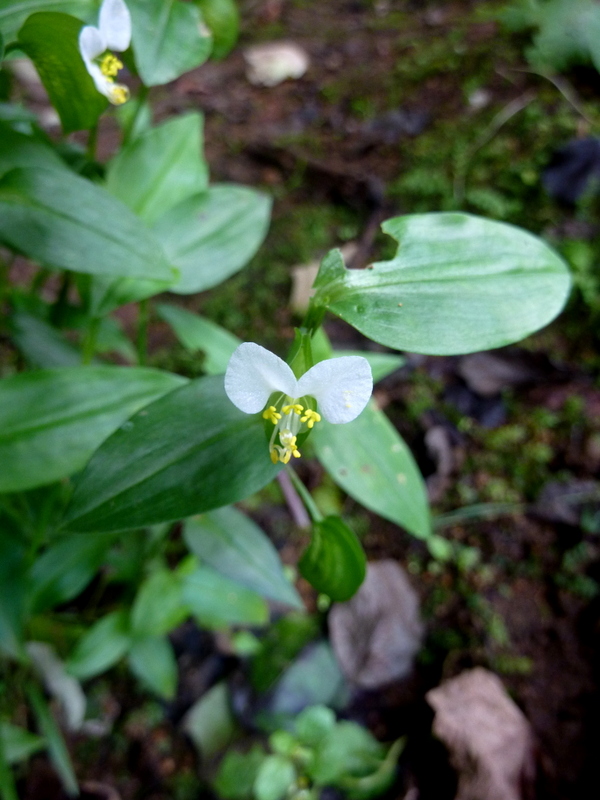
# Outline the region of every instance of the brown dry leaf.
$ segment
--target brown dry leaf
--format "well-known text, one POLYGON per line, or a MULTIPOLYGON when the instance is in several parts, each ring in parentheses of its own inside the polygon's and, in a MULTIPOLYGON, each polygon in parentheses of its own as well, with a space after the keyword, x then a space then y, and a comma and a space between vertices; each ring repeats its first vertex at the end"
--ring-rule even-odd
POLYGON ((456 800, 523 800, 523 787, 531 786, 534 778, 533 735, 528 720, 507 694, 501 681, 496 675, 482 668, 475 668, 449 680, 427 693, 426 698, 435 711, 433 732, 446 746, 450 752, 452 764, 458 773, 459 779, 456 800))
POLYGON ((365 580, 358 591, 350 601, 334 605, 329 616, 330 639, 337 659, 344 674, 351 681, 365 688, 372 689, 402 678, 408 675, 412 669, 414 658, 421 645, 423 634, 423 625, 420 619, 418 597, 401 567, 393 559, 369 563, 365 580))

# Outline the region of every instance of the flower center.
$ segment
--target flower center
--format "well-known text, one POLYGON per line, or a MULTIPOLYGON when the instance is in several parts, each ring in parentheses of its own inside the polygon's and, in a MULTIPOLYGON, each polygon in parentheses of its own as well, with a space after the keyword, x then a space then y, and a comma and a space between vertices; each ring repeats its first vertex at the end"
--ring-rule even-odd
POLYGON ((107 81, 107 88, 109 100, 115 105, 120 105, 126 102, 129 98, 129 89, 124 85, 115 83, 115 78, 124 65, 122 61, 112 53, 105 53, 98 62, 101 73, 103 74, 107 81))
POLYGON ((278 462, 287 464, 292 457, 299 458, 301 454, 296 444, 298 433, 312 429, 317 422, 321 421, 321 416, 317 412, 305 407, 295 399, 284 397, 276 404, 268 406, 263 413, 263 418, 269 421, 275 426, 269 442, 269 450, 271 459, 274 464, 278 462))
POLYGON ((102 58, 99 66, 102 74, 109 78, 113 78, 117 76, 119 71, 123 68, 123 64, 113 53, 106 53, 102 58))

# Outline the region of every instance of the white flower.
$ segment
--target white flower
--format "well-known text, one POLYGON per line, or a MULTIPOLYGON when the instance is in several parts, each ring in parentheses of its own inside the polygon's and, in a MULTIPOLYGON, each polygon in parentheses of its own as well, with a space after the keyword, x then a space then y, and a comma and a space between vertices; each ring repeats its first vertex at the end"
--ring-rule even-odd
POLYGON ((301 457, 296 443, 298 435, 310 429, 323 418, 329 422, 337 424, 350 422, 360 414, 371 396, 373 385, 371 369, 366 359, 358 356, 339 357, 318 362, 297 380, 288 364, 271 352, 254 343, 243 343, 233 352, 225 374, 225 390, 232 403, 243 412, 253 414, 263 410, 263 418, 273 423, 274 429, 269 444, 269 450, 273 463, 288 463, 291 457, 301 457), (312 408, 310 398, 314 398, 321 413, 312 408), (267 406, 268 401, 275 392, 279 395, 267 406))
POLYGON ((114 81, 123 64, 110 50, 122 52, 128 48, 131 40, 131 19, 129 11, 123 0, 104 0, 99 13, 99 27, 89 26, 82 27, 79 37, 79 49, 87 70, 92 78, 98 91, 107 97, 110 102, 116 105, 126 102, 129 96, 129 88, 114 81))

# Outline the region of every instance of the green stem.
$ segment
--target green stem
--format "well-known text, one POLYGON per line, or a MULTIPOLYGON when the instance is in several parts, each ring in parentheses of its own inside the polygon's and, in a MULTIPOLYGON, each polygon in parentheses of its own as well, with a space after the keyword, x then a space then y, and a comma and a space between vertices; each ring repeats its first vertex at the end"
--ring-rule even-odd
POLYGON ((100 318, 96 317, 92 318, 88 327, 83 341, 82 354, 82 358, 83 364, 89 364, 91 363, 95 353, 97 334, 100 323, 100 318))
POLYGON ((86 154, 89 161, 96 161, 96 151, 98 136, 98 122, 92 127, 90 128, 88 137, 86 154))
POLYGON ((136 107, 128 122, 124 127, 123 132, 123 140, 122 144, 125 145, 129 142, 134 131, 138 120, 146 102, 149 92, 149 88, 142 84, 136 100, 136 107))
POLYGON ((326 307, 314 304, 314 299, 311 299, 306 314, 302 323, 301 328, 306 330, 312 336, 322 324, 326 311, 326 307))
POLYGON ((307 489, 293 468, 287 466, 286 468, 291 481, 304 504, 309 515, 313 523, 321 522, 324 518, 307 489))
POLYGON ((137 347, 138 361, 141 366, 145 365, 147 361, 148 349, 148 335, 149 313, 149 300, 145 299, 139 302, 137 329, 137 338, 136 343, 137 347))

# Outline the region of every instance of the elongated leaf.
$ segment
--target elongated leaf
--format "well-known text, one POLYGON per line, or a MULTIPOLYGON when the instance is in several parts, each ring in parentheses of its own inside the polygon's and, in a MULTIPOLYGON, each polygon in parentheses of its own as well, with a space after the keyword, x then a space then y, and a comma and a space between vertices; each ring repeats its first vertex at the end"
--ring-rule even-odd
POLYGON ((188 611, 183 602, 181 580, 179 576, 166 569, 162 569, 149 576, 144 582, 139 590, 132 608, 131 617, 131 626, 133 635, 138 637, 155 636, 161 636, 169 632, 188 617, 188 611))
POLYGON ((209 32, 204 28, 199 10, 196 6, 176 0, 128 0, 128 6, 131 12, 133 24, 132 32, 136 66, 145 85, 150 86, 165 84, 203 63, 210 54, 212 42, 209 32))
POLYGON ((345 425, 334 425, 324 422, 315 426, 311 439, 315 446, 318 458, 336 482, 353 498, 371 510, 403 527, 419 538, 426 538, 432 532, 427 497, 423 481, 409 449, 385 415, 371 402, 357 419, 345 425))
POLYGON ((171 262, 179 270, 180 276, 173 286, 172 291, 182 294, 194 293, 216 286, 242 268, 255 253, 266 235, 270 216, 271 201, 268 195, 246 187, 233 185, 213 185, 203 194, 192 197, 173 208, 160 218, 153 229, 171 262))
POLYGON ((233 352, 241 342, 235 335, 213 322, 177 306, 166 304, 160 304, 155 307, 157 314, 171 326, 178 339, 184 347, 192 352, 201 351, 206 355, 202 366, 207 374, 223 374, 233 352))
POLYGON ((303 607, 298 594, 284 575, 278 554, 265 533, 251 520, 235 508, 225 507, 186 521, 184 528, 184 538, 191 551, 212 568, 232 580, 268 598, 299 608, 303 607))
POLYGON ((31 683, 26 686, 27 694, 35 715, 38 726, 46 741, 51 761, 59 775, 65 791, 71 796, 76 796, 79 792, 77 782, 67 748, 63 737, 46 701, 37 685, 31 683))
POLYGON ((187 607, 203 626, 219 629, 233 624, 264 625, 268 620, 268 609, 266 603, 256 593, 221 575, 209 567, 201 566, 183 578, 182 596, 187 607))
POLYGON ((176 270, 173 270, 173 274, 169 279, 160 281, 135 278, 114 278, 110 276, 93 275, 90 295, 89 312, 92 316, 101 317, 113 310, 125 304, 139 301, 156 295, 169 289, 175 279, 176 270))
POLYGON ((18 796, 14 776, 7 757, 5 753, 5 748, 3 738, 4 737, 0 736, 0 797, 3 800, 18 800, 18 796))
POLYGON ((75 366, 82 363, 82 354, 55 328, 43 320, 24 311, 15 311, 10 317, 9 322, 11 339, 30 366, 44 368, 75 366))
POLYGON ((340 517, 329 516, 321 521, 314 523, 311 542, 302 555, 298 565, 300 573, 312 586, 332 599, 339 602, 347 600, 353 596, 363 582, 366 572, 366 557, 362 547, 355 534, 340 517))
POLYGON ((366 270, 347 270, 332 261, 325 263, 316 283, 318 287, 315 303, 326 307, 373 340, 394 348, 433 354, 459 354, 499 347, 519 340, 549 323, 562 309, 569 293, 570 279, 566 264, 541 240, 517 227, 465 214, 445 213, 416 215, 391 219, 383 224, 383 229, 401 243, 394 260, 375 264, 366 270))
POLYGON ((79 33, 83 24, 80 20, 67 14, 45 11, 30 15, 18 34, 19 45, 33 62, 52 103, 59 115, 65 133, 90 128, 95 125, 100 115, 109 106, 106 98, 98 92, 84 64, 78 45, 79 33))
POLYGON ((82 680, 93 677, 105 671, 115 664, 126 654, 132 643, 130 632, 128 614, 125 609, 112 612, 95 623, 78 642, 70 658, 66 664, 67 670, 78 679, 82 680))
POLYGON ((0 463, 4 465, 0 473, 0 492, 17 491, 53 482, 80 470, 100 443, 134 412, 185 382, 181 377, 153 369, 106 366, 89 366, 23 373, 0 381, 0 463))
POLYGON ((260 489, 276 475, 279 469, 270 462, 262 421, 258 415, 246 415, 236 409, 225 395, 222 376, 213 376, 196 380, 146 408, 113 434, 95 454, 76 486, 66 523, 70 529, 82 531, 128 529, 163 521, 175 520, 235 502, 260 489))
POLYGON ((188 711, 184 719, 183 728, 201 754, 202 758, 209 759, 215 754, 223 751, 236 735, 236 722, 233 716, 229 689, 226 681, 221 681, 212 687, 200 697, 188 711))
POLYGON ((50 12, 60 12, 73 15, 81 19, 88 21, 92 19, 97 9, 97 0, 20 0, 16 2, 12 0, 0 0, 0 30, 4 35, 7 42, 12 41, 15 35, 27 18, 34 13, 43 11, 50 12))
POLYGON ((18 726, 2 721, 0 724, 0 746, 3 750, 6 761, 11 764, 25 760, 31 755, 44 747, 44 740, 40 737, 18 726))
POLYGON ((358 356, 363 357, 368 361, 372 371, 373 378, 373 382, 376 383, 394 372, 405 364, 406 360, 405 358, 396 354, 354 350, 340 350, 333 353, 331 357, 358 356))
POLYGON ((0 175, 16 167, 28 167, 65 168, 64 163, 53 149, 39 139, 14 130, 6 124, 0 123, 0 175))
POLYGON ((64 169, 18 168, 10 171, 0 179, 0 239, 13 248, 47 266, 94 274, 155 279, 170 279, 173 274, 158 243, 137 217, 126 207, 102 188, 64 169))
POLYGON ((45 610, 73 598, 79 594, 94 576, 103 561, 107 551, 113 541, 113 537, 102 534, 88 537, 70 535, 53 545, 34 562, 30 575, 30 598, 31 610, 35 613, 45 610))
POLYGON ((171 644, 166 637, 147 637, 134 642, 129 653, 128 660, 130 668, 146 687, 160 696, 168 700, 174 698, 177 682, 177 665, 171 644))
POLYGON ((150 130, 132 141, 121 150, 110 163, 107 174, 107 188, 111 193, 139 215, 147 224, 152 224, 169 209, 191 196, 204 192, 208 186, 208 171, 206 163, 202 157, 202 116, 197 113, 190 113, 170 120, 150 130))
POLYGON ((27 595, 26 571, 27 555, 25 544, 17 531, 12 531, 0 513, 0 653, 18 658, 22 650, 22 641, 27 595))

